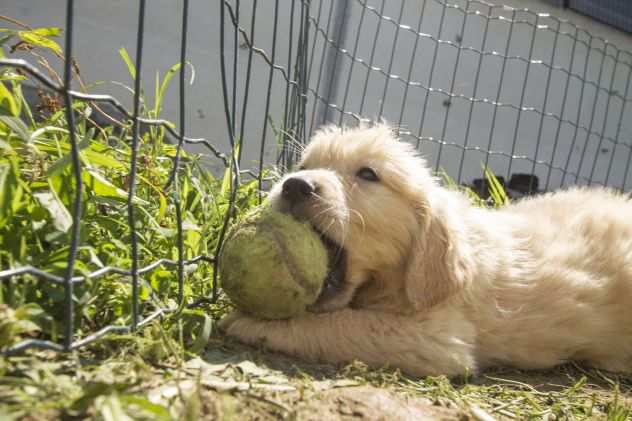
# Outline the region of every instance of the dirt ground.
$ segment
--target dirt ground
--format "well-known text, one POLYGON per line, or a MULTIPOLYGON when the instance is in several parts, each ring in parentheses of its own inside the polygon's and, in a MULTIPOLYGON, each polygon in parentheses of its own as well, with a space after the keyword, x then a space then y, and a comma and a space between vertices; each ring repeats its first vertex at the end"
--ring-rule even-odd
POLYGON ((572 420, 599 419, 617 421, 632 419, 632 376, 622 376, 570 365, 547 371, 524 372, 517 370, 495 370, 465 379, 448 379, 444 377, 410 378, 388 370, 370 370, 360 362, 341 367, 302 363, 286 356, 244 346, 222 337, 214 337, 201 355, 179 360, 156 354, 154 360, 135 351, 102 359, 96 349, 70 355, 43 353, 0 359, 0 419, 45 420, 53 419, 156 420, 455 420, 572 420))
MULTIPOLYGON (((611 378, 596 371, 589 371, 576 366, 562 367, 553 371, 526 372, 511 370, 489 372, 469 379, 451 380, 440 378, 419 380, 407 378, 396 372, 369 370, 359 363, 340 368, 324 365, 305 364, 279 354, 263 352, 229 342, 217 341, 203 357, 188 361, 183 368, 188 380, 180 381, 180 387, 198 391, 201 406, 198 413, 202 418, 234 420, 252 419, 261 420, 291 419, 302 420, 454 420, 533 419, 627 419, 632 414, 626 410, 632 408, 632 378, 611 378)), ((149 399, 158 403, 165 398, 164 391, 170 388, 168 382, 150 392, 149 399)))
POLYGON ((471 419, 468 414, 446 400, 428 398, 396 386, 398 374, 385 372, 370 372, 361 363, 340 369, 331 366, 300 363, 283 355, 256 351, 234 343, 217 343, 218 347, 202 356, 186 363, 181 373, 185 379, 175 379, 152 390, 149 395, 150 401, 169 405, 169 397, 174 396, 176 384, 182 394, 196 390, 201 404, 199 415, 208 419, 237 420, 251 419, 260 420, 294 419, 301 420, 464 420, 471 419))

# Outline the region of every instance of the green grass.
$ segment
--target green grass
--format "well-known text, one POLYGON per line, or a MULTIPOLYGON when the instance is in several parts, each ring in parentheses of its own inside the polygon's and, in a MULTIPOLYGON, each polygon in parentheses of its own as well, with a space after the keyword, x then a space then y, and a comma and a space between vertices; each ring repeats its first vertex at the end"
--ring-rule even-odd
MULTIPOLYGON (((323 418, 342 419, 350 413, 376 414, 381 410, 362 399, 342 394, 363 388, 388 394, 402 407, 424 401, 428 412, 437 407, 460 419, 480 419, 481 413, 505 419, 631 419, 632 379, 570 365, 544 372, 498 371, 453 381, 440 377, 411 379, 389 370, 369 370, 359 362, 343 367, 310 365, 234 343, 214 332, 214 322, 229 306, 221 297, 217 304, 183 310, 149 324, 135 334, 111 335, 68 354, 32 350, 20 355, 0 358, 0 418, 5 419, 251 419, 306 419, 317 414, 323 418)), ((4 269, 30 265, 63 277, 68 257, 74 188, 68 128, 63 107, 53 101, 43 110, 29 110, 20 90, 25 77, 5 67, 0 74, 0 128, 0 267, 4 269)), ((75 103, 84 187, 82 202, 81 242, 76 265, 77 274, 87 274, 106 266, 131 268, 130 231, 127 222, 131 125, 127 122, 117 130, 90 125, 90 111, 96 104, 75 103)), ((141 267, 163 258, 178 259, 173 190, 164 189, 171 172, 175 146, 166 142, 164 128, 153 128, 143 135, 139 148, 137 190, 135 200, 141 267)), ((228 205, 231 175, 229 171, 216 178, 204 168, 203 157, 184 152, 178 187, 184 222, 185 258, 213 254, 228 205)), ((30 337, 62 341, 63 288, 27 275, 0 282, 0 348, 8 347, 30 337)), ((75 286, 76 336, 83 337, 108 324, 129 325, 131 321, 131 289, 128 277, 111 274, 75 286)), ((176 268, 164 265, 145 275, 140 291, 142 316, 151 313, 158 305, 178 309, 176 268)), ((1 56, 18 43, 36 53, 45 48, 62 57, 55 38, 60 32, 55 28, 21 29, 0 31, 1 56)), ((184 303, 189 303, 210 293, 213 266, 202 263, 186 268, 184 303)), ((143 97, 142 116, 159 119, 165 93, 179 66, 174 66, 153 81, 154 103, 143 97)), ((236 216, 258 203, 257 180, 243 182, 237 194, 236 216)), ((492 206, 501 206, 509 201, 491 171, 485 170, 491 188, 492 206)), ((132 80, 136 71, 125 49, 119 52, 132 80)), ((468 190, 473 201, 482 206, 490 205, 468 190)), ((448 185, 460 189, 449 177, 444 177, 448 185)))
MULTIPOLYGON (((4 82, 0 94, 0 268, 7 269, 30 265, 57 276, 64 276, 70 251, 73 204, 76 188, 70 152, 69 130, 64 108, 59 104, 36 118, 24 99, 21 88, 25 77, 5 68, 0 75, 4 82)), ((177 187, 182 209, 184 253, 186 260, 201 255, 212 256, 229 206, 230 170, 224 177, 216 178, 204 167, 203 157, 183 151, 177 186, 166 187, 172 170, 176 146, 166 141, 164 127, 152 127, 139 141, 136 193, 133 199, 139 252, 139 268, 163 258, 178 260, 178 241, 174 191, 177 187)), ((91 104, 76 101, 73 106, 76 112, 76 135, 79 145, 83 186, 80 243, 75 266, 76 273, 85 276, 104 267, 130 269, 132 261, 128 220, 127 198, 130 185, 131 121, 118 128, 96 126, 90 122, 91 104)), ((24 338, 36 337, 59 341, 64 311, 64 286, 23 274, 0 284, 0 347, 12 346, 24 338)), ((122 325, 131 323, 131 286, 128 277, 110 274, 75 285, 76 335, 81 337, 109 324, 122 325)), ((176 267, 163 264, 143 277, 139 293, 141 315, 147 315, 159 307, 174 309, 210 294, 212 271, 211 263, 201 262, 185 267, 184 303, 178 303, 176 267)), ((169 334, 196 349, 200 348, 199 333, 209 334, 207 311, 189 310, 179 313, 174 322, 169 320, 162 325, 171 328, 169 334)), ((13 40, 23 45, 33 39, 41 42, 29 44, 32 49, 57 49, 53 37, 60 33, 53 28, 39 28, 32 31, 4 31, 3 46, 7 50, 13 40)), ((141 117, 159 118, 163 100, 172 77, 179 69, 178 65, 167 71, 163 79, 156 75, 154 104, 142 98, 141 117)), ((236 214, 258 203, 257 181, 243 182, 237 193, 236 214)), ((124 49, 120 52, 133 80, 136 72, 124 49)))

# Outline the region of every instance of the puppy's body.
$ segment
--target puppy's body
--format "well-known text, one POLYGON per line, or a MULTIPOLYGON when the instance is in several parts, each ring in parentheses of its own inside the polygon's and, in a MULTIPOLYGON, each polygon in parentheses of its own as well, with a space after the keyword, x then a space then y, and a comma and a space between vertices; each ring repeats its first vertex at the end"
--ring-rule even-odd
POLYGON ((338 363, 358 359, 374 366, 390 365, 415 375, 438 374, 454 375, 494 365, 511 365, 523 368, 546 368, 572 359, 613 371, 632 371, 632 200, 604 189, 574 189, 527 199, 499 210, 475 209, 462 194, 442 188, 407 145, 395 141, 387 128, 353 129, 342 134, 332 129, 319 134, 305 152, 303 163, 307 169, 286 177, 306 177, 314 188, 315 198, 289 203, 282 190, 284 180, 270 193, 273 206, 306 219, 345 249, 349 266, 340 291, 318 303, 315 310, 323 312, 285 321, 261 321, 236 313, 222 322, 228 333, 252 344, 263 340, 268 347, 310 360, 338 363), (377 180, 360 171, 367 168, 375 169, 377 180))

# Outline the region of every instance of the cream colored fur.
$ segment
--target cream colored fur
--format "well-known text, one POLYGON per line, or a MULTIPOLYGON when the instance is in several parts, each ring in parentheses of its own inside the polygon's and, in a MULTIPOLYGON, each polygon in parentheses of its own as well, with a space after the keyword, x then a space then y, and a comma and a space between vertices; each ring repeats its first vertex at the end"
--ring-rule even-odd
POLYGON ((508 365, 523 368, 547 368, 573 359, 611 371, 632 371, 632 202, 629 197, 608 190, 576 188, 526 199, 498 210, 477 209, 461 194, 440 186, 410 145, 395 139, 390 129, 384 125, 344 130, 329 127, 317 133, 304 152, 301 170, 288 175, 269 193, 273 206, 289 212, 280 194, 283 181, 289 177, 304 177, 319 187, 314 197, 303 206, 290 211, 299 217, 306 218, 347 250, 349 266, 343 289, 333 297, 317 304, 314 313, 284 321, 263 321, 235 312, 220 323, 226 333, 248 343, 264 342, 266 347, 312 361, 342 363, 358 359, 376 367, 391 366, 413 375, 443 374, 456 375, 495 365, 508 365), (373 167, 381 180, 377 182, 363 180, 355 174, 362 167, 373 167))

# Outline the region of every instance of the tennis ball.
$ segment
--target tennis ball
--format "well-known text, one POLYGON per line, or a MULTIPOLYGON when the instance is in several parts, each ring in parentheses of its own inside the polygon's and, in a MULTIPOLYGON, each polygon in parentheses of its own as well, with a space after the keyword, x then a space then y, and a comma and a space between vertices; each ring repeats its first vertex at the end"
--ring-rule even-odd
POLYGON ((267 319, 280 319, 289 318, 303 313, 309 305, 314 303, 320 294, 328 269, 328 252, 319 236, 308 223, 299 222, 292 217, 273 210, 267 204, 252 211, 241 221, 233 226, 228 233, 221 252, 219 264, 221 285, 226 294, 237 308, 256 317, 267 319))

